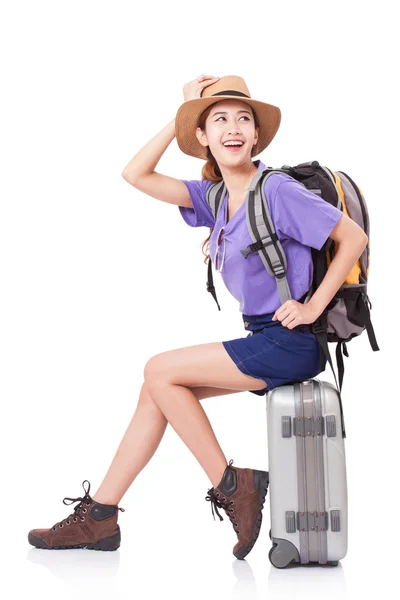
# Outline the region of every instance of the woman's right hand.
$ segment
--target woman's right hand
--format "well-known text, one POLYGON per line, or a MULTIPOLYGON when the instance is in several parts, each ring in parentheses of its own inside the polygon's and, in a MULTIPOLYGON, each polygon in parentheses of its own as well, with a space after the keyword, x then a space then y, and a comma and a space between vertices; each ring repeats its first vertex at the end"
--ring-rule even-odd
POLYGON ((185 84, 183 88, 184 102, 193 99, 200 98, 203 88, 207 86, 216 82, 220 77, 214 77, 210 75, 200 75, 199 77, 185 84))

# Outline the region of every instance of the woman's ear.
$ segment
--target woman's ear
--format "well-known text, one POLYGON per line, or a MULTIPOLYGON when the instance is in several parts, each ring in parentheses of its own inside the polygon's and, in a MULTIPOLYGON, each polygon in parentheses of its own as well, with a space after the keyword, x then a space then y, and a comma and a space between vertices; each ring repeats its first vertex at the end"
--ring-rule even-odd
POLYGON ((204 131, 199 127, 197 127, 195 133, 197 138, 201 145, 205 147, 208 146, 207 139, 207 137, 204 131))
POLYGON ((257 141, 258 143, 259 127, 256 127, 255 132, 255 136, 254 145, 256 145, 257 141))

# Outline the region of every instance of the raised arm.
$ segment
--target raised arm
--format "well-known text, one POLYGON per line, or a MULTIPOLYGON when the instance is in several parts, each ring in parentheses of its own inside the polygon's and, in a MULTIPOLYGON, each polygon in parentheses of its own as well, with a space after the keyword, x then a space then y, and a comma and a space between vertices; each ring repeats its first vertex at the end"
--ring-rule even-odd
POLYGON ((192 208, 192 204, 188 190, 185 184, 178 179, 165 175, 159 173, 154 170, 161 157, 175 136, 175 118, 146 144, 131 160, 126 166, 122 173, 123 178, 135 188, 155 198, 165 202, 181 206, 192 208))
MULTIPOLYGON (((156 135, 140 150, 134 156, 126 166, 122 173, 123 178, 135 188, 155 198, 168 203, 193 209, 193 206, 188 189, 184 182, 178 179, 158 173, 155 168, 160 159, 175 136, 175 118, 156 135)), ((195 79, 185 84, 183 88, 184 101, 200 97, 203 88, 215 82, 218 78, 207 75, 202 75, 195 79)))

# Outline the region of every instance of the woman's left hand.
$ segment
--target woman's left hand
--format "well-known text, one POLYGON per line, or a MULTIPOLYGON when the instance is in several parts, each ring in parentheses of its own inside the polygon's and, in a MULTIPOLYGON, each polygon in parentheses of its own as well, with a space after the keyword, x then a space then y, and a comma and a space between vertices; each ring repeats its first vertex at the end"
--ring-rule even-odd
POLYGON ((317 313, 307 302, 306 304, 300 303, 295 300, 291 299, 282 304, 275 312, 272 321, 278 320, 281 321, 282 325, 290 329, 292 329, 301 324, 309 324, 314 322, 318 317, 320 313, 317 313))

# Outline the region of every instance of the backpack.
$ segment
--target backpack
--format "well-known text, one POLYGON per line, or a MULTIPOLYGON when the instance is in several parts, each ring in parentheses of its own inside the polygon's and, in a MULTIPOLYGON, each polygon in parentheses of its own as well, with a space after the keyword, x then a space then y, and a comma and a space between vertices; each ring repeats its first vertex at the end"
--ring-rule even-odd
MULTIPOLYGON (((349 176, 342 171, 335 171, 320 165, 317 160, 299 164, 294 167, 283 165, 280 170, 269 167, 257 172, 251 183, 246 199, 246 214, 249 233, 253 241, 247 248, 240 250, 245 259, 251 253, 258 252, 268 272, 275 277, 280 298, 282 304, 292 298, 286 276, 287 262, 285 253, 275 232, 264 190, 264 181, 274 173, 285 173, 304 185, 308 190, 319 195, 322 199, 344 212, 360 226, 369 237, 370 229, 367 206, 361 190, 349 176), (257 219, 255 215, 262 215, 262 219, 257 219)), ((319 317, 311 325, 322 350, 321 357, 321 371, 325 371, 325 357, 329 361, 338 390, 342 423, 342 436, 346 437, 344 424, 341 394, 344 372, 343 354, 348 357, 347 343, 366 329, 373 352, 379 350, 370 316, 371 303, 367 291, 370 251, 369 239, 367 245, 346 279, 319 317), (327 342, 337 342, 336 351, 336 359, 339 378, 339 386, 337 380, 327 342)), ((299 301, 306 304, 322 281, 335 254, 335 245, 332 239, 328 238, 320 250, 310 247, 314 269, 311 287, 299 301)), ((224 180, 212 184, 207 192, 207 201, 216 220, 226 189, 224 180)), ((208 269, 207 291, 212 294, 220 310, 212 278, 212 262, 209 258, 208 269)))

